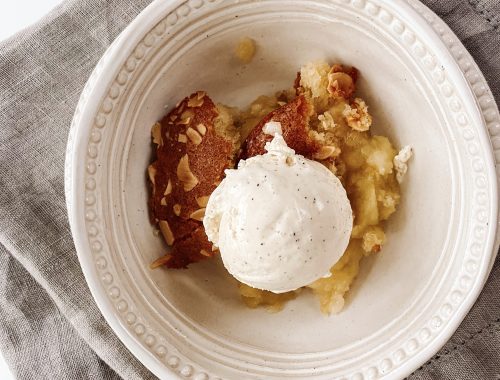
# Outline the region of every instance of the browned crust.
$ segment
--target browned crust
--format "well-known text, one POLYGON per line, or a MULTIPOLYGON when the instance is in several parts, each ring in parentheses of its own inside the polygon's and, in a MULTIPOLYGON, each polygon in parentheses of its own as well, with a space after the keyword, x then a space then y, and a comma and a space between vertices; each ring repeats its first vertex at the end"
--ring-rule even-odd
POLYGON ((312 107, 303 95, 299 95, 293 100, 272 112, 263 119, 251 132, 243 144, 240 159, 245 159, 257 155, 265 154, 265 143, 272 140, 272 136, 264 133, 263 128, 266 123, 271 121, 280 122, 284 138, 289 147, 295 150, 295 152, 309 158, 319 149, 319 145, 309 136, 309 120, 312 107))
POLYGON ((224 176, 224 170, 234 166, 235 146, 232 142, 216 133, 215 122, 219 114, 217 108, 211 99, 202 92, 197 92, 186 98, 160 121, 161 127, 161 141, 157 147, 155 160, 151 166, 156 172, 149 202, 152 222, 158 224, 165 239, 172 247, 172 251, 160 263, 170 268, 183 268, 192 263, 213 256, 212 245, 205 234, 199 214, 203 214, 200 200, 211 194, 224 176), (178 170, 184 171, 187 166, 191 174, 183 175, 178 170))

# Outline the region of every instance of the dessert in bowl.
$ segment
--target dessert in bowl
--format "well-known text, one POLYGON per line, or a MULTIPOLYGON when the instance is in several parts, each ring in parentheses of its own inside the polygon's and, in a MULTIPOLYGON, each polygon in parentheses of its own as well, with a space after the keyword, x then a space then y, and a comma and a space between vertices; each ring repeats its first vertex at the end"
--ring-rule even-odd
POLYGON ((156 374, 165 379, 175 374, 196 378, 343 378, 401 377, 410 373, 436 352, 452 333, 478 295, 494 258, 498 203, 494 159, 488 133, 495 133, 499 115, 481 73, 458 40, 437 17, 417 3, 375 1, 197 2, 154 2, 120 37, 102 59, 82 95, 68 144, 67 190, 70 221, 80 261, 90 287, 103 314, 127 347, 156 374), (372 134, 386 136, 398 150, 409 143, 416 152, 401 186, 399 207, 385 226, 386 243, 380 253, 364 258, 340 313, 328 316, 318 311, 318 302, 312 291, 305 290, 278 313, 269 313, 264 307, 251 310, 242 302, 236 280, 224 269, 219 256, 190 265, 188 270, 150 269, 149 265, 166 252, 168 247, 150 224, 148 205, 150 191, 145 169, 153 160, 150 128, 185 96, 202 89, 215 101, 243 109, 258 96, 288 88, 299 67, 319 59, 356 66, 362 74, 357 83, 357 95, 366 101, 373 119, 372 134), (232 52, 243 35, 255 39, 257 46, 252 62, 244 65, 232 52))
POLYGON ((353 67, 317 62, 304 65, 296 77, 294 87, 271 96, 261 95, 243 111, 215 103, 204 91, 199 91, 182 100, 151 129, 157 159, 147 168, 152 190, 149 203, 152 220, 158 227, 171 250, 152 263, 151 267, 185 268, 190 264, 221 254, 224 265, 233 276, 241 281, 239 288, 243 299, 248 306, 266 305, 271 310, 278 310, 302 288, 307 286, 319 296, 323 313, 339 312, 344 304, 344 296, 358 272, 361 258, 379 252, 386 239, 382 224, 395 212, 400 199, 399 183, 403 180, 412 151, 407 145, 398 154, 387 137, 371 135, 372 117, 364 100, 355 96, 359 71, 353 67))

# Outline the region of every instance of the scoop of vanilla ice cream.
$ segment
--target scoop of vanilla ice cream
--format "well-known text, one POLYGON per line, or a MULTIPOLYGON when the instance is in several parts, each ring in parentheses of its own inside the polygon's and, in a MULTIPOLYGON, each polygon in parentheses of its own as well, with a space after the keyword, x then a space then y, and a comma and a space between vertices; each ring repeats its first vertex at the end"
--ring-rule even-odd
POLYGON ((274 136, 272 142, 266 144, 267 154, 253 157, 239 163, 238 169, 226 171, 226 176, 209 198, 203 222, 208 238, 219 248, 224 265, 237 280, 252 287, 279 293, 290 291, 309 284, 321 277, 329 277, 331 268, 343 254, 348 244, 353 222, 352 210, 344 188, 336 176, 319 163, 295 154, 294 150, 288 147, 282 136, 279 122, 266 124, 264 131, 274 136))

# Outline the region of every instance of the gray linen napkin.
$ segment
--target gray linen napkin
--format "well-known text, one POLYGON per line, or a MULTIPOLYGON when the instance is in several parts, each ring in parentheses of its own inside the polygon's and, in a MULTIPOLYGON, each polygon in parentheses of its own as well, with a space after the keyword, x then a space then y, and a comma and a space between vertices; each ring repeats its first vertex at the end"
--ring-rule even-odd
MULTIPOLYGON (((65 146, 72 116, 81 90, 101 55, 118 34, 151 0, 74 0, 65 2, 37 24, 0 44, 0 347, 13 373, 20 379, 119 379, 145 379, 154 378, 129 352, 108 327, 91 297, 80 268, 70 234, 66 212, 63 183, 65 146)), ((411 379, 500 379, 500 261, 497 260, 487 284, 475 306, 452 338, 435 357, 412 375, 411 379)), ((459 36, 477 61, 487 78, 498 103, 500 99, 500 0, 424 0, 426 4, 439 14, 459 36)))

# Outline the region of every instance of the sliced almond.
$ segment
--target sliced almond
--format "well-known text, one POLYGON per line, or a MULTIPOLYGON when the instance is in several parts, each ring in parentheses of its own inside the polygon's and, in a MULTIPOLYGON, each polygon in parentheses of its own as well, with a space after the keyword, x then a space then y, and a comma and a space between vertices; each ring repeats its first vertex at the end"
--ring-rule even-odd
POLYGON ((187 143, 187 136, 183 134, 179 134, 178 138, 178 142, 183 143, 187 143))
POLYGON ((160 201, 160 205, 165 206, 167 205, 167 202, 165 197, 163 197, 160 201))
POLYGON ((197 210, 192 213, 191 212, 190 218, 198 221, 202 221, 204 217, 206 208, 202 208, 197 210))
POLYGON ((206 207, 208 203, 209 197, 210 196, 202 196, 200 197, 196 197, 196 201, 199 206, 202 207, 206 207))
POLYGON ((165 197, 166 196, 169 195, 172 191, 172 184, 170 178, 167 185, 167 186, 164 192, 165 197))
POLYGON ((183 112, 185 108, 186 104, 186 102, 182 102, 178 108, 176 110, 177 115, 181 115, 183 112))
POLYGON ((207 129, 205 125, 200 123, 201 124, 198 124, 196 128, 197 128, 198 131, 203 137, 206 133, 207 129))
POLYGON ((194 114, 193 113, 190 109, 188 109, 181 114, 181 120, 177 123, 185 125, 189 124, 194 114))
POLYGON ((151 130, 152 137, 153 139, 153 143, 154 143, 161 146, 163 143, 161 133, 161 124, 157 122, 157 123, 154 124, 151 130))
POLYGON ((212 245, 212 251, 214 252, 218 250, 218 247, 214 245, 212 245))
POLYGON ((195 145, 199 145, 202 141, 202 136, 196 131, 192 128, 189 127, 186 131, 186 134, 189 138, 195 145))
POLYGON ((150 180, 153 185, 155 184, 155 178, 157 170, 156 169, 153 165, 149 165, 148 168, 148 172, 149 178, 150 180))
POLYGON ((191 119, 191 117, 187 117, 189 118, 181 119, 178 124, 184 125, 188 125, 190 123, 191 119))
POLYGON ((206 92, 204 91, 198 91, 197 93, 197 97, 198 99, 202 99, 206 96, 206 92))
POLYGON ((174 113, 175 114, 170 115, 170 117, 169 117, 171 122, 174 122, 178 117, 178 115, 174 113))
POLYGON ((364 100, 360 98, 356 98, 351 104, 346 104, 344 109, 343 114, 348 125, 353 129, 361 132, 369 130, 372 123, 372 117, 368 111, 368 107, 364 101, 364 100))
POLYGON ((173 211, 176 216, 179 216, 181 212, 181 205, 179 204, 175 204, 173 207, 173 211))
POLYGON ((173 234, 167 221, 163 220, 160 220, 159 224, 160 230, 165 240, 168 245, 172 245, 175 239, 173 234))
POLYGON ((168 254, 164 256, 159 258, 150 264, 150 268, 153 269, 155 269, 166 264, 171 260, 172 256, 173 255, 168 254))
POLYGON ((188 107, 196 108, 202 106, 204 102, 204 99, 202 98, 199 99, 196 95, 195 97, 190 98, 188 102, 188 107))
POLYGON ((203 249, 201 249, 200 252, 201 255, 208 257, 212 256, 211 255, 209 252, 203 249))
POLYGON ((335 69, 333 67, 328 76, 328 81, 329 81, 327 89, 330 94, 335 98, 347 98, 351 97, 355 90, 355 85, 352 77, 346 73, 342 72, 331 72, 335 69))
POLYGON ((191 191, 194 187, 198 185, 199 182, 195 175, 192 173, 189 164, 189 159, 187 154, 180 159, 177 169, 177 175, 179 179, 183 184, 184 189, 186 192, 191 191))
POLYGON ((181 115, 181 119, 185 119, 189 117, 193 117, 194 113, 192 110, 188 109, 186 109, 181 115))
POLYGON ((313 158, 320 160, 324 160, 335 155, 338 149, 334 146, 322 146, 319 151, 314 154, 313 158))

